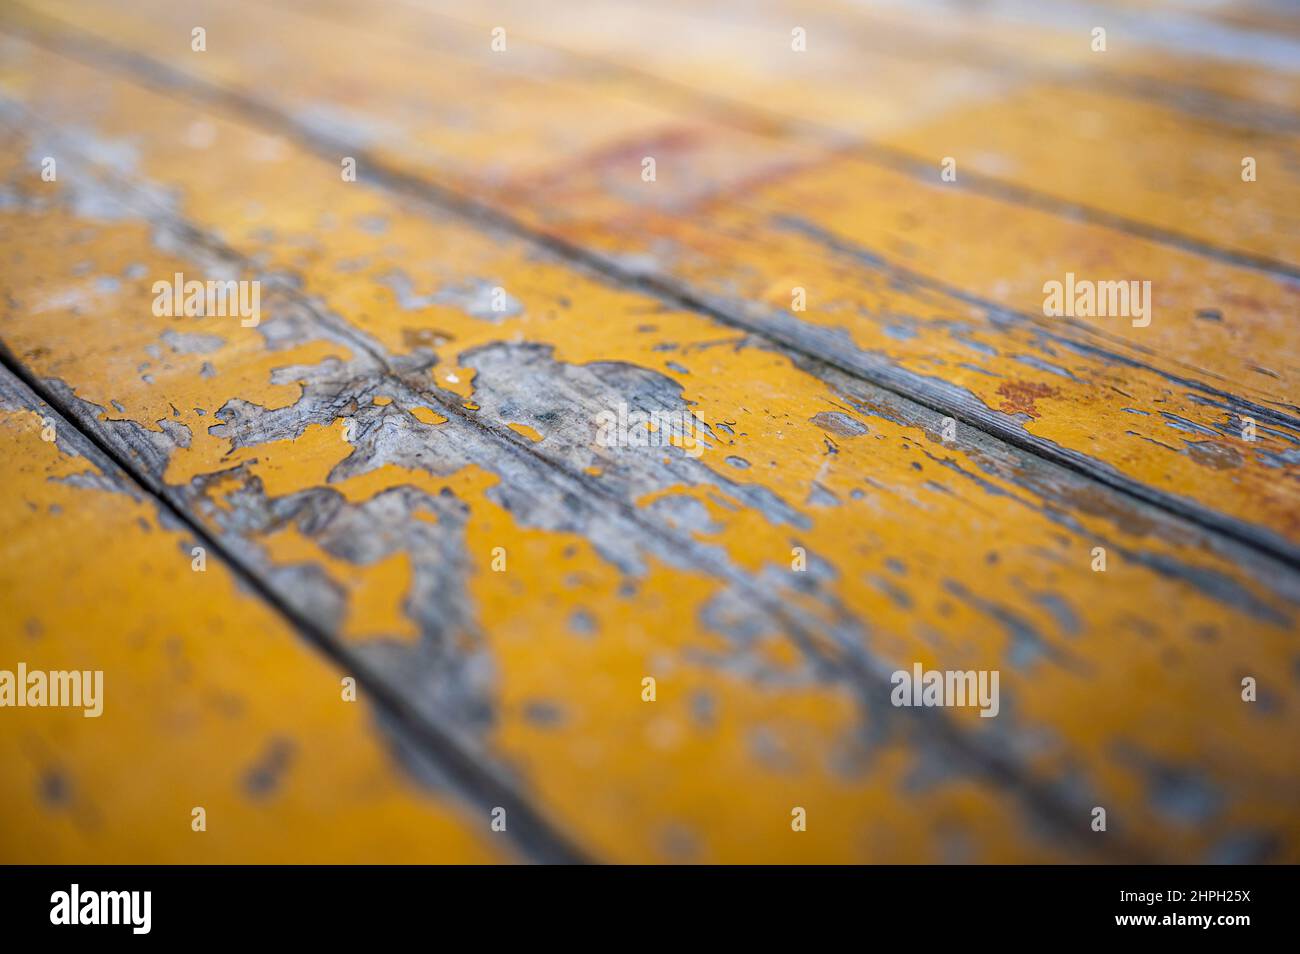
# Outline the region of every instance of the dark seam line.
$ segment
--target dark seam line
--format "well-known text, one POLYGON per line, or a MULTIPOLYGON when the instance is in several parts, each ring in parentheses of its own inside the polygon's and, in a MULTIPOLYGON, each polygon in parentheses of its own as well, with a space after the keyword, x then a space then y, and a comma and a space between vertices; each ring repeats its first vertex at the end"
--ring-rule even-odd
POLYGON ((506 807, 511 823, 508 837, 536 861, 551 863, 589 863, 590 859, 570 843, 505 782, 481 768, 476 759, 460 743, 424 717, 396 693, 369 666, 292 607, 177 502, 172 501, 170 490, 136 468, 95 430, 81 427, 74 409, 66 406, 48 387, 25 367, 10 350, 6 341, 0 340, 0 366, 17 378, 112 465, 220 558, 229 570, 345 674, 354 675, 377 707, 423 744, 423 754, 445 768, 462 795, 472 804, 506 807))
MULTIPOLYGON (((985 432, 1019 448, 1180 517, 1208 531, 1221 533, 1294 569, 1300 569, 1300 548, 1233 518, 1150 487, 1136 480, 1089 466, 1086 456, 1013 429, 991 417, 983 421, 937 395, 909 394, 879 374, 848 362, 822 349, 813 350, 776 329, 759 328, 712 305, 675 280, 630 273, 611 260, 562 238, 541 232, 479 200, 463 196, 419 176, 390 166, 351 144, 336 142, 304 127, 276 109, 245 94, 214 85, 159 62, 118 48, 75 28, 69 28, 80 37, 72 43, 78 54, 84 53, 92 64, 119 67, 171 98, 184 95, 219 106, 281 133, 289 130, 302 145, 317 154, 342 155, 351 153, 373 171, 366 176, 387 190, 410 195, 474 223, 483 223, 552 252, 557 257, 580 264, 609 281, 652 294, 667 303, 705 314, 725 324, 765 338, 799 354, 825 362, 849 374, 985 432)), ((35 41, 59 52, 62 43, 40 34, 35 41)), ((31 32, 19 27, 24 36, 31 32)))

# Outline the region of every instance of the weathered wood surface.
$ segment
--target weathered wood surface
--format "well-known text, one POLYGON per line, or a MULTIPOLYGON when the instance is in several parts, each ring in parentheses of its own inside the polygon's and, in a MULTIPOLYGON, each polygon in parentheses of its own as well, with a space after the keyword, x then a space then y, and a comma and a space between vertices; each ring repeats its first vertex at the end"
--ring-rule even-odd
MULTIPOLYGON (((356 155, 366 175, 406 191, 476 199, 522 228, 563 241, 630 279, 650 279, 740 325, 909 394, 975 425, 1300 562, 1299 494, 1292 465, 1300 446, 1300 417, 1294 404, 1296 272, 1295 134, 1241 95, 1265 84, 1256 75, 1241 78, 1224 108, 1174 93, 1164 100, 1033 76, 1011 83, 1002 59, 962 67, 983 80, 954 79, 942 56, 909 58, 906 74, 872 82, 874 62, 848 43, 831 43, 829 54, 853 79, 816 67, 804 72, 777 64, 771 80, 814 102, 890 97, 894 109, 859 107, 839 129, 754 109, 750 73, 716 78, 701 96, 682 78, 711 75, 690 62, 667 71, 669 86, 651 71, 574 58, 529 45, 526 26, 509 55, 494 54, 478 30, 396 4, 381 19, 356 6, 334 11, 344 24, 304 8, 283 10, 245 0, 187 8, 152 0, 95 16, 96 4, 71 4, 80 28, 119 45, 118 65, 170 85, 226 90, 241 113, 330 157, 356 155), (1152 281, 1153 321, 1139 329, 1122 319, 1071 321, 1042 318, 1042 283, 1067 271, 1152 281), (157 56, 197 15, 226 40, 199 57, 157 56), (1240 181, 1241 156, 1252 155, 1268 173, 1252 184, 1240 181), (798 316, 789 312, 792 286, 806 288, 812 306, 798 316), (959 159, 957 183, 938 179, 943 156, 959 159), (1263 425, 1258 442, 1242 446, 1243 417, 1263 425), (656 183, 638 177, 645 154, 658 160, 656 183), (355 74, 358 59, 384 68, 355 74)), ((645 57, 699 31, 698 16, 629 28, 645 57)), ((711 42, 726 23, 707 20, 701 58, 722 59, 744 39, 711 42)), ((748 56, 751 73, 781 62, 776 41, 769 54, 748 56)), ((42 36, 60 27, 17 14, 42 36)), ((555 42, 585 34, 560 28, 555 42)))
MULTIPOLYGON (((175 513, 176 617, 145 627, 118 613, 121 632, 197 631, 210 616, 254 648, 293 628, 361 678, 376 718, 368 738, 302 646, 249 680, 269 724, 280 712, 269 670, 299 694, 323 682, 320 722, 279 730, 315 743, 336 731, 362 753, 319 786, 345 792, 381 745, 400 753, 375 785, 430 794, 362 822, 364 800, 332 800, 361 857, 388 859, 820 860, 1279 860, 1300 858, 1296 526, 1294 179, 1287 71, 1250 65, 1174 82, 1180 58, 1116 56, 1094 89, 1086 62, 1037 43, 1012 78, 993 45, 948 70, 925 25, 894 10, 882 26, 907 37, 880 89, 915 89, 921 119, 871 89, 848 32, 823 71, 766 72, 788 42, 788 16, 771 4, 734 34, 686 8, 608 7, 631 30, 601 46, 602 22, 509 11, 510 56, 490 54, 486 23, 394 3, 378 18, 345 5, 55 3, 1 13, 4 155, 0 250, 6 292, 0 326, 7 361, 175 513), (1158 289, 1150 328, 1043 319, 1036 286, 1077 260, 1079 271, 1115 263, 1158 289), (933 668, 1000 669, 1003 711, 893 709, 888 675, 917 661, 933 668), (154 316, 151 284, 177 274, 262 280, 262 319, 154 316), (593 420, 619 405, 692 412, 710 426, 698 458, 678 447, 598 447, 593 420), (1064 99, 1115 134, 1141 128, 1120 178, 1114 157, 1034 132, 1064 99), (938 156, 974 152, 989 129, 1016 165, 956 183, 938 182, 938 156), (1145 184, 1181 147, 1232 159, 1222 178, 1189 161, 1166 187, 1145 184), (185 532, 217 549, 218 576, 191 579, 185 532), (1246 186, 1237 173, 1244 139, 1270 174, 1246 186), (1188 88, 1234 109, 1192 122, 1188 88), (995 85, 977 104, 950 93, 981 76, 995 85), (239 600, 212 597, 226 573, 245 580, 239 600), (774 52, 758 58, 747 35, 770 28, 774 52), (509 806, 508 832, 489 833, 490 808, 509 806), (1260 679, 1260 703, 1241 702, 1242 677, 1260 679), (340 157, 358 156, 358 182, 340 180, 340 157), (696 36, 684 54, 647 37, 696 36), (1095 805, 1108 806, 1110 831, 1089 830, 1095 805), (808 831, 790 831, 791 806, 808 808, 808 831), (1259 420, 1259 442, 1239 440, 1245 414, 1259 420), (658 157, 658 181, 640 181, 642 156, 658 157), (808 311, 788 311, 794 285, 808 289, 808 311), (208 29, 207 52, 188 49, 194 25, 208 29), (42 157, 58 157, 58 181, 40 180, 42 157), (791 572, 792 548, 808 550, 809 572, 791 572), (390 849, 385 826, 409 827, 409 839, 390 849), (906 157, 935 153, 929 179, 906 157), (641 700, 643 677, 657 678, 658 700, 641 700), (944 414, 959 418, 955 440, 942 440, 944 414), (1095 546, 1110 556, 1106 573, 1090 569, 1095 546)), ((187 805, 176 836, 154 835, 151 855, 118 836, 96 858, 191 857, 187 805)), ((230 856, 297 858, 321 847, 290 823, 277 841, 224 843, 230 856)), ((56 563, 79 547, 56 522, 22 518, 56 563)), ((103 727, 125 750, 166 719, 164 701, 138 724, 103 727)), ((12 478, 43 503, 40 466, 28 460, 12 478)), ((12 541, 1 552, 7 581, 31 572, 12 541)), ((830 3, 816 12, 827 31, 856 17, 830 3)), ((60 484, 65 511, 104 505, 60 484)), ((257 730, 221 726, 248 749, 257 730)), ((109 790, 99 812, 130 812, 109 790)), ((279 811, 315 810, 307 794, 279 811)))
POLYGON ((363 861, 379 855, 395 861, 485 861, 510 859, 509 845, 491 841, 461 805, 416 780, 432 771, 415 746, 405 750, 412 777, 392 769, 394 751, 370 724, 375 712, 341 703, 340 676, 213 553, 202 574, 190 570, 195 539, 186 527, 9 372, 0 369, 0 471, 7 502, 0 512, 4 559, 0 563, 0 648, 8 668, 20 658, 33 670, 104 670, 108 682, 101 715, 87 719, 80 710, 7 709, 0 738, 0 837, 4 861, 34 863, 363 861), (203 836, 190 835, 193 808, 202 807, 212 822, 203 836))

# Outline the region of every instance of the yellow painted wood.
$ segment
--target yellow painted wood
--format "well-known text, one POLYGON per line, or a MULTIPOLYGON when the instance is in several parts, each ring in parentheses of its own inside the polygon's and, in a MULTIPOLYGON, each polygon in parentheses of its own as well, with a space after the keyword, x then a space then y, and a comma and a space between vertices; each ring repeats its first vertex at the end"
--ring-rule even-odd
MULTIPOLYGON (((656 566, 638 585, 635 600, 621 593, 625 582, 576 535, 543 533, 519 526, 485 494, 500 478, 473 468, 446 481, 386 468, 339 485, 340 492, 361 502, 394 485, 415 483, 439 494, 445 485, 474 507, 464 546, 477 568, 472 594, 497 670, 491 695, 498 722, 483 742, 523 773, 534 796, 599 856, 619 860, 848 860, 964 857, 1053 859, 1055 846, 1018 827, 1016 811, 991 787, 962 778, 904 797, 901 793, 918 760, 902 739, 882 744, 869 767, 846 769, 858 758, 861 713, 845 687, 819 685, 779 633, 763 636, 777 684, 761 685, 691 656, 720 650, 718 636, 700 631, 693 621, 718 583, 656 566), (788 826, 793 805, 805 806, 822 822, 798 839, 788 826), (505 545, 515 571, 499 576, 487 571, 491 546, 505 545), (530 716, 540 702, 561 708, 560 731, 530 716), (661 680, 654 710, 641 701, 641 679, 649 673, 661 680), (591 616, 595 640, 569 628, 579 611, 591 616), (743 792, 730 796, 740 778, 750 779, 743 792)), ((116 359, 96 347, 63 351, 83 318, 71 307, 41 307, 30 291, 60 286, 59 272, 90 255, 99 271, 119 273, 145 261, 152 272, 193 271, 193 263, 154 250, 146 227, 84 224, 86 242, 69 251, 64 240, 74 222, 47 213, 7 222, 7 262, 22 257, 30 284, 4 322, 4 341, 40 375, 66 376, 86 401, 122 404, 122 418, 146 421, 176 405, 195 442, 173 458, 169 482, 220 471, 252 457, 254 475, 275 496, 321 484, 349 446, 315 431, 279 448, 258 448, 255 455, 227 455, 228 443, 205 433, 213 411, 230 397, 253 397, 268 404, 293 402, 275 387, 252 391, 244 375, 270 377, 265 361, 278 366, 347 354, 310 339, 288 352, 249 352, 252 330, 237 336, 222 318, 189 323, 186 333, 230 335, 229 343, 209 355, 172 355, 150 366, 151 384, 130 370, 171 323, 150 321, 148 287, 124 281, 125 298, 98 302, 116 359), (210 380, 197 373, 204 359, 218 370, 210 380)), ((381 607, 376 593, 401 594, 410 583, 399 562, 366 568, 343 567, 291 528, 269 534, 264 543, 273 561, 324 563, 333 580, 374 610, 381 607)), ((464 233, 482 253, 492 244, 464 233)), ((551 281, 562 287, 570 276, 556 270, 551 281)), ((222 506, 219 482, 212 497, 222 506)))
MULTIPOLYGON (((876 122, 864 113, 849 124, 935 158, 934 182, 879 166, 821 134, 810 136, 663 84, 528 46, 529 16, 515 62, 461 22, 426 17, 410 5, 395 5, 379 20, 331 7, 346 27, 321 16, 245 4, 197 8, 226 41, 201 55, 169 49, 185 15, 172 8, 99 18, 93 4, 55 7, 79 25, 182 70, 276 104, 296 121, 438 184, 473 194, 531 226, 678 282, 740 314, 783 317, 794 286, 806 288, 812 305, 797 320, 845 334, 849 343, 892 371, 941 379, 992 415, 1018 416, 1005 424, 1145 485, 1256 528, 1293 552, 1300 535, 1292 460, 1300 437, 1295 421, 1295 281, 1108 227, 939 183, 939 158, 953 153, 994 177, 1238 251, 1294 257, 1292 136, 1201 119, 1150 102, 1032 77, 1013 87, 944 82, 942 63, 913 53, 877 84, 803 70, 772 75, 787 93, 836 110, 837 96, 890 114, 876 122), (1062 320, 1043 317, 1043 284, 1066 273, 1152 281, 1152 323, 1142 328, 1116 318, 1062 320), (1241 183, 1237 152, 1249 148, 1271 173, 1254 183, 1241 183), (272 49, 239 45, 249 22, 287 39, 272 49), (654 153, 661 172, 653 185, 640 180, 640 161, 654 153), (1010 325, 986 320, 989 308, 1013 308, 1021 317, 1010 325), (1258 441, 1243 441, 1244 417, 1259 418, 1258 441), (353 75, 353 57, 384 66, 353 75), (438 69, 428 66, 427 43, 438 49, 438 69), (905 99, 891 93, 899 87, 923 91, 905 99), (921 95, 931 96, 932 109, 913 108, 921 95), (1097 148, 1097 143, 1123 141, 1124 150, 1097 148)), ((706 88, 744 102, 781 102, 746 73, 706 88)), ((545 39, 584 49, 579 41, 628 11, 622 4, 584 29, 555 27, 545 39)), ((631 36, 691 33, 695 20, 658 14, 631 36)), ((700 53, 734 65, 748 26, 715 52, 700 53)), ((697 61, 674 62, 667 79, 709 77, 697 61)), ((657 60, 677 45, 645 42, 646 69, 667 70, 657 60)), ((755 57, 749 71, 769 69, 769 57, 755 57)), ((856 62, 838 45, 834 63, 856 62)), ((727 31, 716 18, 705 38, 727 31)))
MULTIPOLYGON (((169 447, 162 482, 194 492, 193 511, 214 533, 253 479, 271 501, 328 486, 356 506, 402 486, 463 501, 472 623, 457 636, 490 661, 491 728, 468 727, 485 760, 512 766, 543 814, 598 857, 620 860, 1033 860, 1075 856, 1173 858, 1296 857, 1294 683, 1286 674, 1294 660, 1294 598, 1285 572, 1089 482, 1022 457, 1023 473, 988 470, 1013 451, 973 434, 947 447, 936 439, 938 414, 904 419, 864 385, 804 369, 731 327, 596 280, 529 246, 364 183, 343 183, 337 165, 222 111, 145 91, 120 78, 11 41, 4 90, 36 115, 16 120, 5 180, 24 200, 5 206, 3 260, 13 286, 0 328, 7 347, 39 377, 65 382, 77 399, 106 409, 98 426, 113 440, 117 420, 160 434, 168 418, 190 429, 189 447, 169 447), (271 408, 309 407, 299 384, 330 361, 359 361, 364 340, 393 369, 422 350, 437 363, 381 378, 367 369, 355 389, 398 426, 461 429, 470 418, 491 435, 471 464, 451 472, 382 463, 346 477, 338 469, 355 453, 345 419, 363 416, 360 399, 289 440, 238 447, 210 429, 216 411, 234 400, 271 408), (566 404, 563 380, 613 365, 663 374, 716 433, 687 480, 667 469, 635 494, 615 478, 626 456, 571 441, 570 421, 543 413, 566 404), (157 319, 150 310, 152 280, 214 268, 201 243, 169 239, 166 226, 186 223, 230 246, 268 276, 290 274, 301 291, 265 301, 267 330, 312 306, 288 340, 221 318, 157 319), (887 683, 870 681, 856 666, 999 667, 1006 711, 988 726, 970 711, 952 716, 967 755, 887 716, 887 683), (669 534, 680 552, 621 572, 594 531, 540 527, 501 503, 530 490, 519 460, 556 480, 593 479, 567 507, 597 524, 629 509, 642 515, 646 540, 669 534), (1049 823, 1030 823, 1025 790, 996 784, 969 763, 969 752, 1006 752, 1025 787, 1065 792, 1049 823), (527 405, 486 357, 496 346, 533 344, 546 392, 527 405), (739 576, 787 614, 729 628, 709 616, 739 576), (518 307, 504 317, 473 315, 462 288, 502 287, 518 307), (830 571, 810 587, 789 571, 792 546, 803 546, 830 571), (48 148, 68 160, 58 184, 41 184, 29 157, 48 148), (207 354, 160 350, 175 330, 221 339, 207 354), (1114 806, 1114 839, 1088 843, 1091 805, 1114 806), (1267 679, 1270 706, 1253 708, 1239 701, 1242 675, 1267 679), (694 500, 708 518, 691 524, 656 502, 694 500), (705 565, 683 556, 691 539, 718 548, 705 565), (1093 574, 1089 549, 1104 541, 1112 567, 1093 574), (809 807, 809 832, 789 831, 790 807, 809 807), (643 677, 657 678, 657 702, 642 702, 643 677), (508 551, 506 572, 491 571, 492 549, 508 551), (109 215, 106 196, 124 196, 129 206, 109 215), (93 105, 70 93, 96 89, 93 105)), ((250 534, 268 569, 314 564, 345 594, 346 611, 334 634, 350 645, 413 645, 408 558, 359 564, 327 551, 320 536, 290 522, 250 534)), ((871 286, 894 314, 955 307, 942 296, 878 283, 871 286)), ((1027 385, 1003 397, 1033 411, 1055 398, 1027 385)))
POLYGON ((515 856, 509 843, 490 832, 487 814, 414 781, 379 735, 363 688, 356 702, 343 701, 342 674, 304 643, 282 619, 242 586, 216 555, 208 552, 203 573, 192 570, 194 537, 161 517, 157 505, 118 472, 88 459, 84 442, 44 404, 13 400, 9 385, 0 387, 0 606, 0 669, 102 671, 102 714, 95 719, 69 708, 0 708, 0 861, 7 863, 344 863, 377 862, 473 863, 506 861, 515 856), (206 831, 192 830, 194 807, 206 811, 206 831))

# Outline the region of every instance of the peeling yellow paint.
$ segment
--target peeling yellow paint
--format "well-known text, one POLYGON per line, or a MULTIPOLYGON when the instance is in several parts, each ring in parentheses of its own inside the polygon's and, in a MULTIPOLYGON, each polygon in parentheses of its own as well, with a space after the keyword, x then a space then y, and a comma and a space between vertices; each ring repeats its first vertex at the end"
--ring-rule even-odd
POLYGON ((544 438, 538 431, 528 425, 515 422, 509 422, 507 426, 512 430, 535 443, 539 442, 544 438))
POLYGON ((9 503, 0 510, 0 654, 7 669, 24 660, 31 668, 103 670, 104 711, 99 719, 84 719, 80 710, 26 708, 0 710, 0 859, 7 863, 485 862, 510 859, 508 847, 492 839, 487 818, 415 785, 377 739, 363 689, 356 704, 342 701, 341 674, 308 647, 265 605, 244 591, 213 553, 203 573, 192 572, 189 534, 160 524, 154 505, 111 489, 73 486, 68 479, 97 469, 40 438, 41 417, 28 411, 0 410, 0 480, 9 503), (288 753, 269 781, 257 775, 273 746, 288 753), (206 809, 207 831, 191 830, 191 809, 206 809))

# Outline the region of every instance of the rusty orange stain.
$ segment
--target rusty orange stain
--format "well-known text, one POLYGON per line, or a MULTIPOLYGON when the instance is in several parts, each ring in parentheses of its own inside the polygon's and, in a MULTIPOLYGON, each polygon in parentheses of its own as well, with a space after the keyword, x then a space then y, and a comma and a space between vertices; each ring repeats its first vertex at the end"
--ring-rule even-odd
POLYGON ((1034 402, 1039 399, 1058 396, 1060 390, 1039 382, 1025 381, 1009 381, 998 385, 997 393, 1005 399, 999 408, 1008 414, 1024 414, 1032 418, 1040 417, 1034 402))

